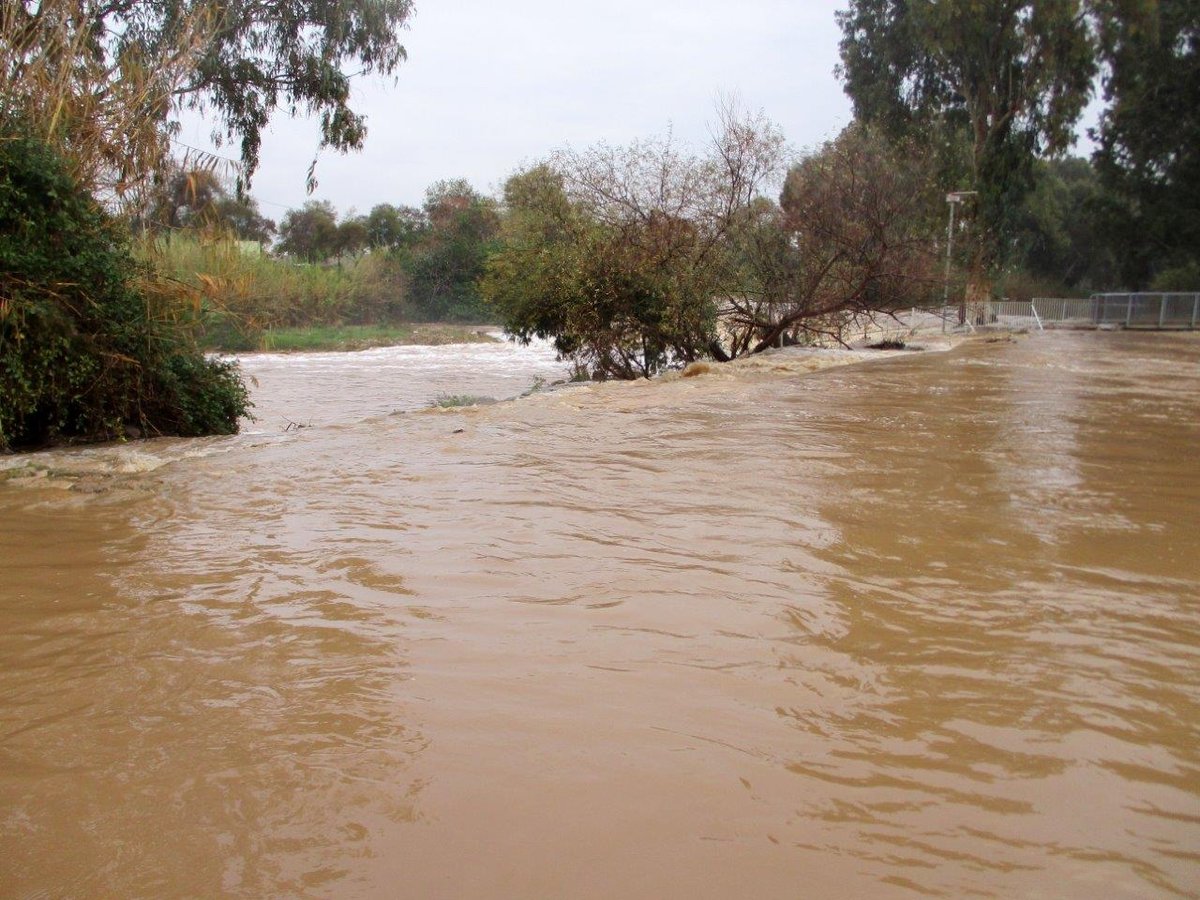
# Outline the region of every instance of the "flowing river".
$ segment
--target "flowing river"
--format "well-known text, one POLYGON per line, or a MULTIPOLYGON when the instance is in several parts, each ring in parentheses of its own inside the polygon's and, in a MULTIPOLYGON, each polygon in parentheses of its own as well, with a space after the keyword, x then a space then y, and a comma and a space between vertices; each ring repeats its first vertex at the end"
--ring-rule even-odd
POLYGON ((506 345, 247 357, 259 418, 237 437, 58 451, 0 465, 36 464, 38 475, 0 482, 0 894, 7 897, 752 898, 954 896, 1106 898, 1197 895, 1200 879, 1200 343, 1191 335, 1057 333, 898 356, 806 374, 787 352, 694 378, 562 389, 474 409, 429 409, 439 393, 509 397, 564 374, 549 352, 506 345))

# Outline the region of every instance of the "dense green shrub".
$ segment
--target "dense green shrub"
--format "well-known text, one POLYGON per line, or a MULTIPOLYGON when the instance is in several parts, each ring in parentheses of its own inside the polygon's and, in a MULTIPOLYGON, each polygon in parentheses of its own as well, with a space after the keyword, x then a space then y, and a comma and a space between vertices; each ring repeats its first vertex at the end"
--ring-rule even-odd
POLYGON ((61 160, 37 140, 0 133, 0 450, 30 448, 64 440, 120 437, 134 427, 146 434, 194 435, 235 432, 248 404, 247 393, 233 364, 206 360, 195 348, 174 305, 180 301, 168 291, 149 289, 151 275, 130 254, 127 230, 71 179, 61 160))
POLYGON ((1192 261, 1189 263, 1162 271, 1154 279, 1150 286, 1150 290, 1168 292, 1193 292, 1200 291, 1200 262, 1192 261))

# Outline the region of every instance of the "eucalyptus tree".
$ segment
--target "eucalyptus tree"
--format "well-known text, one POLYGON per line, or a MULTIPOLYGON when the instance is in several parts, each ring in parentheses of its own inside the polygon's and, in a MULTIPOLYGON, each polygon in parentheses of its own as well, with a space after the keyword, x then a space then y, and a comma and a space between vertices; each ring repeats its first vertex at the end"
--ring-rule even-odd
POLYGON ((972 267, 976 290, 985 290, 983 279, 998 257, 1007 216, 1030 188, 1033 160, 1040 155, 1061 152, 1073 142, 1073 128, 1089 98, 1096 67, 1087 0, 851 0, 847 9, 837 14, 842 33, 840 73, 859 120, 881 125, 892 134, 928 134, 946 142, 963 141, 970 149, 963 183, 946 184, 946 188, 966 188, 978 193, 972 267))
POLYGON ((1112 202, 1107 209, 1107 223, 1115 243, 1121 248, 1122 274, 1130 286, 1142 286, 1164 269, 1194 269, 1200 260, 1200 0, 1095 0, 1107 105, 1095 134, 1099 144, 1095 159, 1101 180, 1112 202))
POLYGON ((263 131, 276 108, 313 115, 319 123, 322 145, 341 151, 361 148, 366 134, 365 118, 351 108, 351 78, 356 74, 391 75, 406 56, 398 35, 413 13, 411 0, 10 0, 0 4, 0 124, 25 128, 63 148, 77 163, 77 175, 120 196, 143 183, 167 154, 180 112, 192 108, 215 116, 214 138, 237 145, 244 180, 257 166, 263 131))

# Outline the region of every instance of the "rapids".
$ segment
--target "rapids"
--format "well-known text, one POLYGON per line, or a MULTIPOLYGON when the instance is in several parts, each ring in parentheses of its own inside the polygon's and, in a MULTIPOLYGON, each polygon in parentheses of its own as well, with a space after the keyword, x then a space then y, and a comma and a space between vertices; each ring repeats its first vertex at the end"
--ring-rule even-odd
POLYGON ((566 388, 467 409, 430 409, 439 394, 511 397, 565 374, 547 349, 505 345, 244 357, 258 417, 237 437, 66 450, 0 461, 25 476, 0 482, 0 896, 629 897, 1178 896, 1200 887, 1200 342, 1193 335, 1062 332, 919 354, 876 354, 868 364, 805 371, 852 355, 780 353, 690 379, 566 388))

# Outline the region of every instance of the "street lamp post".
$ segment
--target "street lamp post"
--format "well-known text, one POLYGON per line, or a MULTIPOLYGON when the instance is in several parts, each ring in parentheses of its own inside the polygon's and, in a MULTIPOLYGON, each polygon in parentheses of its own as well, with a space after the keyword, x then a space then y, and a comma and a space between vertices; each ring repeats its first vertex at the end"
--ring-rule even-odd
MULTIPOLYGON (((944 309, 948 304, 949 281, 951 272, 953 239, 955 216, 957 205, 969 198, 977 195, 977 191, 955 191, 947 194, 946 199, 949 206, 949 217, 943 298, 943 317, 944 309)), ((960 326, 965 320, 965 296, 960 309, 960 326)))

